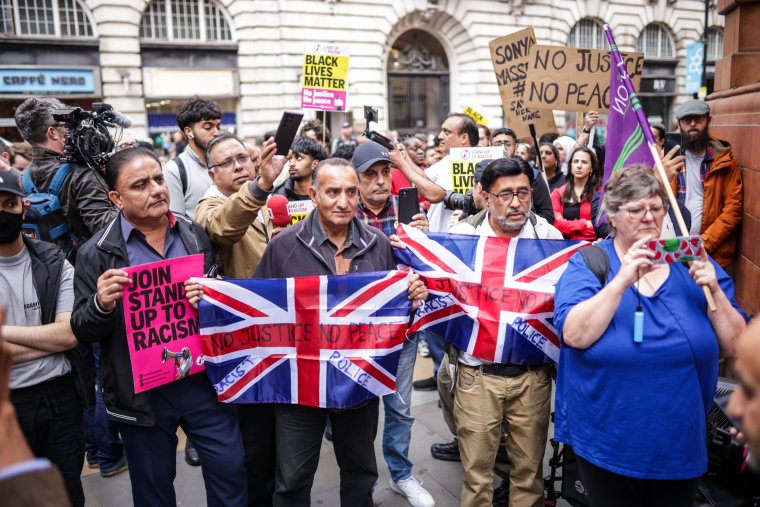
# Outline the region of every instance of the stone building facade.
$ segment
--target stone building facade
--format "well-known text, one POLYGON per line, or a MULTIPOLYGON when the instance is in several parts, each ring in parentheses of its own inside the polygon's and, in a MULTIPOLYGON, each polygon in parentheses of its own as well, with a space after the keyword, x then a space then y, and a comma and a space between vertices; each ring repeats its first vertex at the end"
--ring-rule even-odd
MULTIPOLYGON (((445 113, 476 105, 495 127, 503 124, 501 105, 488 49, 488 41, 532 25, 539 43, 603 48, 601 26, 611 24, 621 50, 643 49, 647 56, 642 87, 646 108, 652 118, 669 124, 675 106, 690 95, 683 93, 686 47, 703 36, 705 2, 701 0, 402 0, 394 2, 361 0, 0 0, 0 70, 15 86, 0 86, 0 136, 13 138, 12 110, 29 92, 46 93, 85 107, 102 100, 134 119, 133 134, 141 136, 172 128, 172 118, 181 101, 194 93, 219 100, 226 114, 223 122, 246 136, 257 136, 276 126, 283 110, 297 110, 300 106, 300 78, 304 52, 315 41, 349 45, 350 51, 348 112, 328 114, 328 123, 335 131, 344 120, 363 126, 362 105, 369 104, 379 107, 381 124, 395 128, 434 132, 445 113), (50 72, 43 87, 33 77, 40 68, 50 72), (56 72, 74 75, 72 87, 60 76, 52 87, 56 72)), ((713 61, 722 53, 723 19, 710 4, 708 54, 713 61)), ((556 111, 559 126, 575 117, 556 111)))

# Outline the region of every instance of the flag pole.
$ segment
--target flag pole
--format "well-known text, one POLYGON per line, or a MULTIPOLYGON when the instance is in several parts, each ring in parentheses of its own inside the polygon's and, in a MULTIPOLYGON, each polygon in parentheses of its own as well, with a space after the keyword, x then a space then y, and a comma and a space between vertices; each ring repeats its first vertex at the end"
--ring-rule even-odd
MULTIPOLYGON (((673 210, 681 235, 688 235, 688 230, 673 192, 663 165, 643 109, 619 51, 609 25, 604 25, 604 32, 610 46, 612 60, 609 64, 617 66, 634 112, 644 135, 655 164, 656 173, 661 180, 665 188, 670 206, 673 210)), ((716 311, 714 300, 707 286, 703 284, 702 288, 710 311, 716 311)))

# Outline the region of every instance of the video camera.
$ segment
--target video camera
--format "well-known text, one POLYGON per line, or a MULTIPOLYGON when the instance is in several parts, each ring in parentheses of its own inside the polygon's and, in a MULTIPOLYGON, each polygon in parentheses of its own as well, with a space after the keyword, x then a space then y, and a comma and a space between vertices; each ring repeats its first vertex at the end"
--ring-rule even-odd
POLYGON ((109 132, 109 128, 119 129, 128 128, 133 124, 129 118, 115 110, 110 105, 103 103, 94 103, 92 112, 86 111, 79 107, 68 107, 55 109, 52 114, 53 118, 67 127, 65 150, 60 160, 64 163, 72 162, 85 165, 100 172, 115 150, 116 142, 109 132))
POLYGON ((476 214, 480 211, 476 206, 474 200, 473 190, 469 189, 464 194, 450 190, 446 192, 446 194, 443 200, 444 205, 447 209, 454 210, 462 210, 465 217, 466 216, 470 216, 476 214))
POLYGON ((370 130, 370 123, 373 122, 378 123, 378 113, 377 109, 371 106, 364 105, 364 115, 366 122, 366 128, 362 135, 366 137, 370 140, 379 144, 388 150, 392 150, 395 148, 392 141, 378 132, 370 130))

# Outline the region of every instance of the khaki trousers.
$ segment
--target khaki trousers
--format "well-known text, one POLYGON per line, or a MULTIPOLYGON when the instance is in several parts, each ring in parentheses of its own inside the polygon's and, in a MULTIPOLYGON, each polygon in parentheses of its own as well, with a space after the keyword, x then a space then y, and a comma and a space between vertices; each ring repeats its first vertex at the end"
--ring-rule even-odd
POLYGON ((540 507, 544 505, 542 463, 546 445, 550 412, 551 380, 548 367, 541 367, 516 377, 493 375, 483 375, 480 368, 459 364, 454 401, 454 414, 464 474, 460 505, 470 507, 491 506, 493 490, 493 467, 501 435, 501 426, 503 418, 508 422, 509 436, 506 441, 506 448, 510 463, 510 507, 540 507))

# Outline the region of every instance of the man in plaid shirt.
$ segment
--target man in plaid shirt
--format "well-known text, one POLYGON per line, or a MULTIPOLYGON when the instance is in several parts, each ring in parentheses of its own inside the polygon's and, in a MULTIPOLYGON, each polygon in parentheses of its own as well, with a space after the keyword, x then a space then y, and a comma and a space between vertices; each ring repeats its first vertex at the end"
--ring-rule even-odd
MULTIPOLYGON (((385 413, 383 441, 383 454, 390 472, 390 486, 393 491, 405 497, 413 507, 435 507, 435 500, 422 486, 422 482, 411 474, 413 464, 409 458, 409 445, 413 420, 411 413, 411 403, 412 381, 419 334, 415 333, 406 339, 401 352, 396 378, 397 392, 384 396, 383 401, 385 413)), ((358 146, 353 155, 352 162, 356 170, 359 183, 359 197, 354 215, 368 225, 378 228, 387 236, 395 233, 398 216, 398 200, 396 196, 391 195, 392 178, 391 171, 392 162, 390 153, 382 146, 374 142, 368 141, 358 146)), ((410 225, 423 230, 428 230, 428 220, 422 212, 415 215, 410 225)), ((392 152, 400 163, 404 154, 398 150, 392 152)))
MULTIPOLYGON (((382 146, 374 142, 368 141, 358 146, 352 159, 359 181, 359 201, 354 215, 368 225, 378 228, 388 237, 396 232, 396 228, 398 217, 398 198, 390 193, 392 181, 391 174, 392 161, 389 152, 382 146)), ((428 230, 428 222, 426 216, 422 213, 417 213, 409 225, 424 230, 428 230)))

